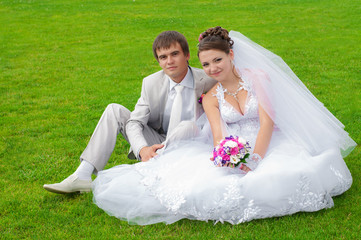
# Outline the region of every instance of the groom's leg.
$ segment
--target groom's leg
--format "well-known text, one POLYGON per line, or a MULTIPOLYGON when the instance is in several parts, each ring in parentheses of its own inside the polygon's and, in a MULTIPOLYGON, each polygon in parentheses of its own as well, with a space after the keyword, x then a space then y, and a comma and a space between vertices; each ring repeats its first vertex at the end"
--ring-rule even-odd
POLYGON ((130 116, 130 111, 122 105, 112 103, 108 105, 100 119, 95 129, 87 146, 81 155, 80 160, 85 160, 93 165, 97 171, 102 170, 107 163, 114 149, 116 142, 118 133, 121 133, 126 140, 128 141, 127 137, 125 133, 125 125, 130 116))
POLYGON ((87 192, 91 190, 91 176, 95 168, 98 172, 103 169, 115 147, 117 135, 120 133, 127 139, 125 132, 125 125, 130 116, 130 111, 124 107, 118 104, 111 104, 108 105, 99 121, 87 146, 80 158, 81 160, 81 164, 74 173, 60 183, 50 184, 46 184, 43 186, 46 190, 57 193, 87 192))

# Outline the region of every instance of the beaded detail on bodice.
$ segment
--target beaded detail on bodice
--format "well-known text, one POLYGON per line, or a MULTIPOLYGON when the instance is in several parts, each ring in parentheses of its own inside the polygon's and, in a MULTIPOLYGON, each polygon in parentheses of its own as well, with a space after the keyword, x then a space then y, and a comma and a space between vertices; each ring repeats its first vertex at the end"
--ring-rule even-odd
POLYGON ((243 115, 237 110, 228 102, 225 99, 225 93, 226 91, 220 83, 217 87, 215 96, 216 96, 218 100, 220 113, 222 118, 226 125, 227 133, 229 135, 239 136, 245 139, 250 142, 251 146, 254 147, 255 142, 260 126, 259 122, 258 103, 255 93, 252 87, 252 83, 244 76, 242 76, 242 87, 248 93, 246 101, 243 115))

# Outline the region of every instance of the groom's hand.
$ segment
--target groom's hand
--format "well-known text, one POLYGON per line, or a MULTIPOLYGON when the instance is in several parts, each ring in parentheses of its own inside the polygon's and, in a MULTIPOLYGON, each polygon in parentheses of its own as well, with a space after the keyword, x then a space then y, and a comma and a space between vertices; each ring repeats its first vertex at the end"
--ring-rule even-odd
POLYGON ((165 146, 162 144, 155 144, 151 146, 144 147, 140 150, 139 154, 141 158, 141 161, 144 162, 148 161, 149 159, 157 155, 156 151, 159 149, 163 148, 165 146))

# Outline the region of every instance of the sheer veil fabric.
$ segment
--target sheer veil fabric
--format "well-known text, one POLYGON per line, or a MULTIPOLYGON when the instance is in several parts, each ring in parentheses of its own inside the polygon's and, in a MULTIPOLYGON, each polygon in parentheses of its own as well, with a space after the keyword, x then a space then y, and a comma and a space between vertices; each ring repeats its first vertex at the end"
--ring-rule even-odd
POLYGON ((235 31, 230 31, 230 37, 234 42, 233 49, 235 57, 234 62, 237 69, 252 69, 254 87, 257 94, 258 100, 261 105, 271 117, 275 124, 286 136, 290 140, 305 147, 311 155, 316 155, 325 150, 330 148, 337 147, 341 149, 343 157, 347 156, 354 148, 356 144, 344 129, 344 125, 328 111, 320 101, 311 93, 283 60, 278 56, 252 41, 240 33, 235 31))
POLYGON ((248 93, 244 114, 239 113, 224 97, 225 91, 220 83, 215 90, 225 135, 240 136, 250 142, 253 150, 260 129, 259 104, 263 107, 275 122, 275 128, 266 154, 255 170, 245 173, 236 168, 216 167, 210 159, 213 148, 213 140, 210 125, 204 114, 197 122, 181 122, 168 138, 167 147, 164 152, 146 162, 141 162, 131 165, 124 164, 99 172, 93 184, 93 194, 95 204, 111 215, 134 224, 144 225, 162 222, 169 224, 185 218, 205 221, 226 222, 237 224, 256 219, 287 215, 302 211, 309 212, 332 207, 334 203, 332 197, 341 194, 352 186, 352 177, 341 155, 345 156, 357 145, 344 130, 344 126, 313 96, 282 59, 237 32, 231 31, 230 35, 234 43, 233 50, 235 54, 234 63, 243 81, 242 85, 248 93), (197 125, 204 125, 201 130, 197 125))

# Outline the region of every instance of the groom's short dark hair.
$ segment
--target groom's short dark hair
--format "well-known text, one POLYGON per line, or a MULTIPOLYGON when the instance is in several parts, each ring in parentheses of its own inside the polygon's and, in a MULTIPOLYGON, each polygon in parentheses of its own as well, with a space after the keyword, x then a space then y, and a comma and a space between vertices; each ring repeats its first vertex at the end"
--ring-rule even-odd
POLYGON ((157 36, 153 43, 153 52, 154 56, 158 62, 158 56, 156 51, 162 48, 168 49, 171 45, 176 43, 177 42, 179 43, 182 49, 184 54, 187 56, 189 53, 189 48, 188 43, 185 37, 180 33, 176 31, 164 31, 157 36))

